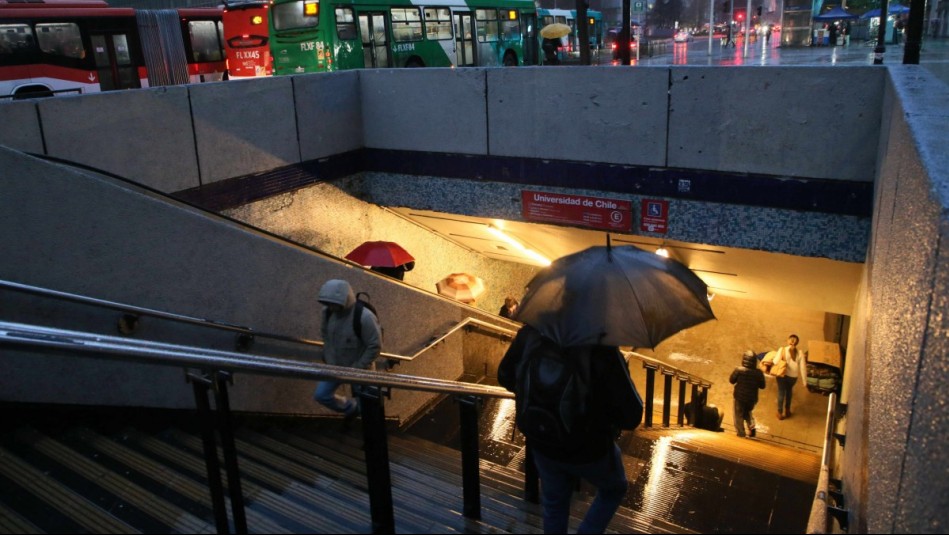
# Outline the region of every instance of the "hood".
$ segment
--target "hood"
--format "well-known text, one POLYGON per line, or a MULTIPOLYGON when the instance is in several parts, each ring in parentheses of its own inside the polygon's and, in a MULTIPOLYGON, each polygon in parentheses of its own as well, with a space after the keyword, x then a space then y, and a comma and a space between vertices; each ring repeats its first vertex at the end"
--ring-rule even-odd
POLYGON ((749 368, 755 368, 757 363, 756 362, 756 358, 752 351, 746 351, 742 358, 742 366, 749 368))
POLYGON ((355 295, 349 283, 345 280, 333 279, 324 283, 319 292, 318 301, 322 303, 328 303, 341 305, 345 308, 351 308, 355 303, 355 295))

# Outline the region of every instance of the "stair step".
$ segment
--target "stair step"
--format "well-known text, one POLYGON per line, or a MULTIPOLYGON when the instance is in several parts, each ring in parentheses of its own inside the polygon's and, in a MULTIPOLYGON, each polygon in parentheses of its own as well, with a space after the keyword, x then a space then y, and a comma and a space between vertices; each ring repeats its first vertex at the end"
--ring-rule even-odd
MULTIPOLYGON (((178 412, 141 419, 130 418, 72 417, 73 412, 52 413, 46 418, 22 419, 0 437, 0 533, 212 533, 217 530, 207 480, 202 441, 191 419, 178 412)), ((348 430, 337 420, 272 418, 244 415, 236 421, 235 438, 248 526, 250 533, 284 533, 307 532, 363 533, 372 531, 364 448, 359 424, 348 430)), ((541 508, 523 500, 524 475, 514 460, 506 467, 481 458, 481 520, 464 517, 460 451, 404 433, 390 431, 388 446, 396 531, 403 533, 542 533, 541 508)), ((684 533, 689 531, 649 521, 647 516, 621 508, 610 525, 609 533, 684 533)), ((578 492, 571 513, 571 530, 577 527, 592 497, 578 492)), ((228 481, 222 465, 222 481, 228 481)))

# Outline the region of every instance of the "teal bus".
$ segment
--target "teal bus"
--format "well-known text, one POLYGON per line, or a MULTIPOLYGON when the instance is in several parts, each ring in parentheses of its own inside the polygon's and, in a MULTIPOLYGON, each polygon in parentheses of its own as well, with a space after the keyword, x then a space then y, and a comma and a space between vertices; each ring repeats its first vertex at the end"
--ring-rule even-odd
MULTIPOLYGON (((579 35, 576 10, 552 9, 539 8, 537 11, 540 29, 552 23, 565 24, 571 28, 571 33, 561 39, 562 52, 575 55, 579 53, 579 35)), ((591 49, 596 50, 602 47, 605 30, 602 13, 595 10, 587 10, 588 37, 591 49)))
POLYGON ((270 11, 270 46, 276 75, 333 71, 358 68, 500 66, 535 65, 539 63, 537 13, 533 0, 419 0, 417 4, 407 0, 273 0, 270 11))

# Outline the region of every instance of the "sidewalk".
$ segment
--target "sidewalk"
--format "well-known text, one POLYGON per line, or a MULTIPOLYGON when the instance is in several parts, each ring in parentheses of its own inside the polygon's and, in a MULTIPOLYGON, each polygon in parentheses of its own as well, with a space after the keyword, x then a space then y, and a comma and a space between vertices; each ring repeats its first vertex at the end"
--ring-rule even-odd
MULTIPOLYGON (((740 40, 735 47, 722 48, 719 38, 713 37, 710 55, 707 36, 700 36, 688 43, 672 43, 670 39, 664 46, 655 46, 652 57, 643 55, 637 60, 633 56, 633 65, 652 66, 681 65, 754 66, 783 65, 819 65, 826 66, 849 65, 873 65, 875 46, 853 41, 849 46, 781 47, 779 33, 767 43, 760 39, 749 45, 746 52, 740 40)), ((949 71, 949 40, 924 38, 920 55, 920 64, 933 64, 935 70, 949 71)), ((886 44, 884 55, 884 64, 902 64, 904 52, 903 45, 886 44)), ((599 55, 599 65, 619 65, 611 58, 610 50, 600 50, 599 55)), ((597 51, 592 51, 593 63, 597 65, 597 51)))

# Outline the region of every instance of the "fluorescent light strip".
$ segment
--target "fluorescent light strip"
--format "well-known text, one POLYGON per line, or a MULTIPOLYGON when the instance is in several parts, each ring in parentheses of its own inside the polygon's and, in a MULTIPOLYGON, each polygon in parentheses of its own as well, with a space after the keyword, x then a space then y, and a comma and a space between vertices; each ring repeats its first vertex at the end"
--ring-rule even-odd
POLYGON ((552 262, 542 255, 528 248, 493 225, 489 224, 487 228, 489 232, 500 240, 505 242, 543 266, 549 266, 552 262))

